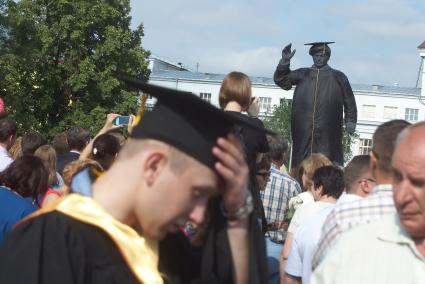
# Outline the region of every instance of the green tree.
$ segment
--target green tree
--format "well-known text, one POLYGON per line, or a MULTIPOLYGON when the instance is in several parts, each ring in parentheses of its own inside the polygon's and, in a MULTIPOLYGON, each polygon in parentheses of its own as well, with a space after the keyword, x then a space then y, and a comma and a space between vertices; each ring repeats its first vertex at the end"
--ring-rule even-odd
MULTIPOLYGON (((264 118, 264 123, 266 127, 274 131, 279 135, 287 139, 291 143, 292 142, 291 131, 291 123, 292 101, 284 98, 279 106, 275 106, 273 111, 271 115, 264 118)), ((359 136, 358 134, 350 135, 343 128, 343 140, 342 138, 344 161, 346 162, 350 161, 353 156, 351 149, 351 147, 356 140, 357 140, 359 136)), ((289 165, 289 160, 284 164, 289 165)))
POLYGON ((117 79, 117 75, 128 74, 147 81, 149 74, 147 58, 150 54, 141 47, 141 39, 143 35, 143 28, 141 24, 134 32, 130 28, 130 0, 94 0, 90 1, 80 0, 22 0, 18 2, 8 1, 7 21, 9 26, 8 35, 6 40, 7 52, 0 54, 0 95, 5 101, 8 111, 20 124, 22 131, 37 130, 49 137, 58 132, 77 124, 94 133, 101 127, 108 112, 133 113, 137 110, 138 93, 129 90, 117 79))
MULTIPOLYGON (((265 127, 274 131, 279 135, 287 140, 290 145, 292 143, 291 128, 292 100, 282 99, 280 105, 274 107, 273 111, 271 115, 264 118, 265 127)), ((289 166, 290 153, 288 153, 285 163, 286 166, 289 166)))

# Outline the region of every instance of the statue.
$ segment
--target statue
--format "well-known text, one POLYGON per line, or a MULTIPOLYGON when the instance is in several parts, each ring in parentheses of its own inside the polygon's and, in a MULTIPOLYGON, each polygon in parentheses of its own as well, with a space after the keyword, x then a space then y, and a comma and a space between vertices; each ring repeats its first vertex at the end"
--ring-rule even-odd
POLYGON ((290 61, 297 50, 291 51, 291 43, 282 50, 282 56, 274 74, 274 82, 284 90, 290 90, 294 84, 295 88, 292 104, 291 128, 293 145, 292 158, 292 169, 296 169, 303 159, 314 153, 321 153, 328 157, 331 161, 343 166, 342 137, 343 118, 346 129, 349 134, 354 134, 357 120, 357 111, 355 98, 347 77, 341 72, 332 68, 327 64, 331 54, 329 46, 332 42, 305 43, 311 46, 309 53, 313 58, 314 65, 309 68, 302 68, 290 71, 290 61))

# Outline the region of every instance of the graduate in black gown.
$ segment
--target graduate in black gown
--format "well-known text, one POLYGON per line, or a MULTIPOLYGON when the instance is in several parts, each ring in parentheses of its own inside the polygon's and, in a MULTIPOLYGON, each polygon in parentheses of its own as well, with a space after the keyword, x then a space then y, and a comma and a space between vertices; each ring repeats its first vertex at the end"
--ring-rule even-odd
POLYGON ((291 43, 282 50, 282 58, 279 63, 274 74, 274 82, 284 90, 289 90, 295 85, 295 89, 292 104, 291 131, 293 143, 292 160, 292 168, 298 167, 302 161, 313 153, 322 153, 333 162, 343 165, 342 135, 342 127, 344 122, 348 133, 353 134, 356 127, 357 115, 356 101, 347 77, 342 72, 332 68, 327 64, 332 53, 328 45, 334 42, 318 42, 305 44, 311 46, 309 53, 313 57, 314 65, 309 68, 301 68, 294 70, 290 70, 290 61, 296 50, 291 51, 291 43))
MULTIPOLYGON (((70 194, 50 207, 39 210, 17 226, 7 238, 0 249, 0 283, 164 283, 188 283, 185 279, 202 283, 263 283, 261 276, 266 273, 263 263, 264 250, 257 223, 252 218, 252 200, 247 190, 248 168, 242 154, 243 149, 237 138, 229 134, 235 125, 257 129, 260 133, 264 130, 227 114, 192 94, 150 85, 131 78, 123 78, 127 83, 158 98, 158 102, 153 110, 145 115, 139 124, 133 129, 132 138, 121 151, 117 159, 108 171, 91 184, 92 197, 70 194), (178 227, 189 221, 202 226, 208 201, 215 195, 218 203, 208 213, 210 226, 206 233, 202 253, 202 261, 190 277, 173 266, 180 255, 169 254, 164 264, 159 265, 158 254, 158 242, 168 234, 177 233, 178 227)), ((189 258, 179 263, 188 271, 192 271, 188 266, 193 258, 189 258)), ((181 248, 181 242, 174 241, 173 248, 181 248)))

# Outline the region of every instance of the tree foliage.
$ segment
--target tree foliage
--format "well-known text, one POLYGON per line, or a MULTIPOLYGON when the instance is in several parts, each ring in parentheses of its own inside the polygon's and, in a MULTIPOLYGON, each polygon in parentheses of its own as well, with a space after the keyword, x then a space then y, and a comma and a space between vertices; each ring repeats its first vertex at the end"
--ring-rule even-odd
POLYGON ((5 101, 8 111, 20 124, 22 131, 37 130, 49 136, 77 124, 95 133, 103 123, 107 112, 114 112, 126 114, 137 110, 138 93, 127 90, 116 76, 122 74, 130 74, 146 81, 149 76, 148 63, 146 59, 150 54, 141 47, 141 39, 143 35, 143 28, 141 24, 134 32, 130 28, 130 0, 94 0, 90 1, 80 0, 22 0, 18 2, 2 0, 7 3, 7 17, 8 31, 3 51, 0 55, 0 95, 5 101))
MULTIPOLYGON (((283 99, 279 106, 275 106, 273 111, 270 116, 265 117, 264 122, 265 126, 270 129, 274 131, 279 135, 287 139, 292 144, 291 129, 291 122, 292 104, 292 100, 283 99)), ((350 161, 353 156, 352 152, 351 147, 359 136, 358 134, 350 135, 343 128, 343 140, 342 138, 344 162, 350 161)), ((287 166, 289 161, 286 161, 287 166)))

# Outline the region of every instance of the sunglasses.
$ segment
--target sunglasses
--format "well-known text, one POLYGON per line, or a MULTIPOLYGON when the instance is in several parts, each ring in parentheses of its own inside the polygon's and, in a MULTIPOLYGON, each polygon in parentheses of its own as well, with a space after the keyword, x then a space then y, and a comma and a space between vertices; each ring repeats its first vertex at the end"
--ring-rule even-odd
POLYGON ((268 177, 270 176, 270 171, 258 171, 256 174, 257 176, 268 177))

